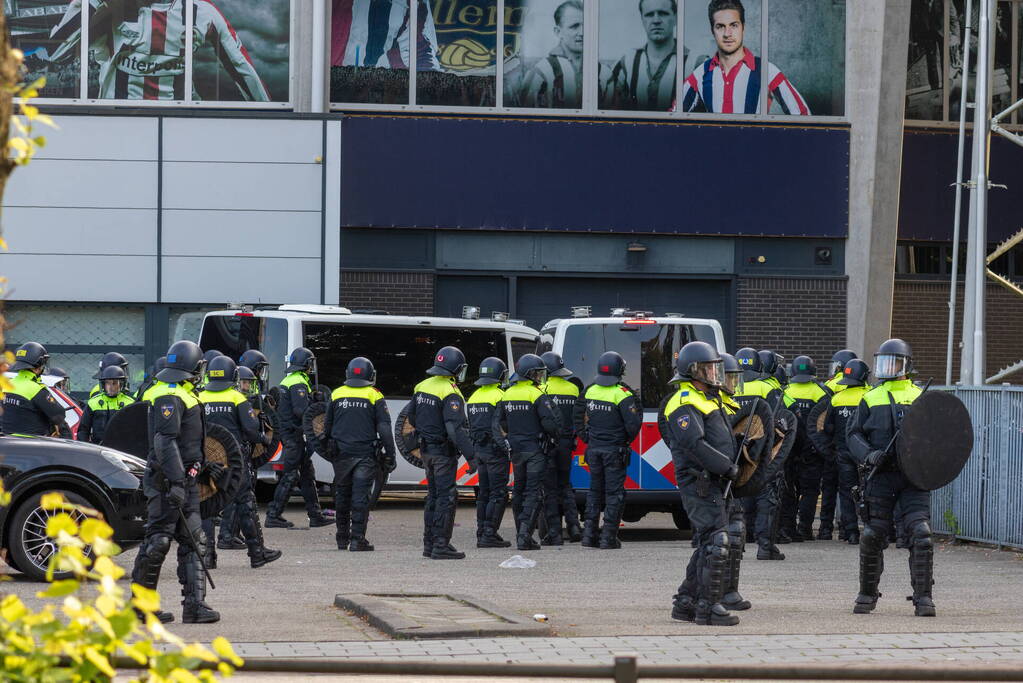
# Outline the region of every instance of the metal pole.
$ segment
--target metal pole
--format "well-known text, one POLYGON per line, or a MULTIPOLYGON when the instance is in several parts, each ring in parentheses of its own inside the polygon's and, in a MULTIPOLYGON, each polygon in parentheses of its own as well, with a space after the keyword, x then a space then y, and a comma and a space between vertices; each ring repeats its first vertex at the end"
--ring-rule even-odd
POLYGON ((316 113, 322 113, 326 111, 325 83, 326 65, 329 61, 326 50, 326 0, 313 0, 311 74, 311 112, 316 113))
POLYGON ((984 384, 985 344, 984 326, 985 314, 984 308, 986 235, 990 129, 991 123, 989 87, 992 63, 990 46, 991 40, 990 11, 995 0, 982 0, 979 21, 979 49, 977 69, 977 93, 974 124, 974 157, 977 161, 973 190, 976 196, 975 215, 970 221, 975 224, 973 251, 975 275, 973 296, 974 302, 972 384, 980 385, 984 384))
POLYGON ((963 74, 961 94, 957 173, 956 181, 951 280, 949 306, 948 335, 946 361, 946 386, 952 385, 952 374, 957 285, 958 276, 963 180, 963 170, 965 150, 965 135, 966 113, 968 102, 968 92, 971 32, 972 28, 972 8, 973 0, 967 0, 966 9, 966 23, 963 41, 963 74))

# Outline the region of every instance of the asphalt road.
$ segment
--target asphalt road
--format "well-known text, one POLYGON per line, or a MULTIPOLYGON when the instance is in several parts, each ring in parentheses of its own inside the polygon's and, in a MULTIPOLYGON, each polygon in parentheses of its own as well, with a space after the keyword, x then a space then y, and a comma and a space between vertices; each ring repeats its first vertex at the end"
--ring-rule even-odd
MULTIPOLYGON (((440 592, 470 594, 526 615, 547 614, 553 635, 580 636, 699 634, 707 629, 669 619, 671 600, 692 549, 666 514, 653 514, 622 529, 623 550, 605 551, 582 548, 576 544, 524 553, 539 563, 532 569, 499 569, 498 564, 517 552, 513 549, 475 549, 475 514, 470 504, 460 505, 453 543, 469 555, 462 561, 432 561, 421 557, 421 503, 414 501, 384 501, 372 515, 368 537, 377 549, 371 553, 340 552, 334 547, 334 527, 308 529, 301 505, 291 504, 285 516, 302 526, 292 530, 266 529, 267 544, 284 551, 284 558, 259 570, 250 569, 245 551, 219 551, 219 568, 213 573, 218 589, 209 593, 207 602, 223 614, 217 625, 172 625, 175 632, 191 640, 207 641, 220 634, 236 642, 375 640, 386 636, 332 606, 335 594, 366 592, 440 592)), ((917 619, 905 597, 910 591, 906 550, 888 549, 882 587, 883 596, 874 615, 853 615, 850 610, 857 591, 857 549, 837 541, 783 545, 788 558, 781 562, 755 561, 755 545, 748 545, 740 589, 755 605, 729 633, 784 634, 1023 631, 1023 555, 974 546, 942 545, 935 554, 937 619, 917 619)), ((161 591, 165 605, 181 619, 173 549, 162 574, 161 591)), ((4 569, 14 580, 2 586, 32 601, 40 586, 4 569)), ((118 563, 130 569, 135 554, 133 550, 118 557, 118 563)), ((513 538, 509 516, 502 535, 513 538)))

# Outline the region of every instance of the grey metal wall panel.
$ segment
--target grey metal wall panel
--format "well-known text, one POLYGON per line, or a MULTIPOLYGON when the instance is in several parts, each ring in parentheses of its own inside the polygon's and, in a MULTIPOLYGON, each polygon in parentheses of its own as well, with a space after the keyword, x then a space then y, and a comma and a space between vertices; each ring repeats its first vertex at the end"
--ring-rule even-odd
MULTIPOLYGON (((439 268, 478 270, 490 269, 499 270, 532 270, 536 268, 536 235, 520 234, 469 233, 457 234, 446 232, 438 232, 436 240, 436 263, 439 268)), ((379 237, 386 240, 386 232, 379 237)))
POLYGON ((206 256, 217 254, 228 258, 245 257, 297 257, 320 258, 321 228, 320 214, 311 212, 244 211, 205 211, 169 209, 163 213, 163 253, 166 257, 181 256, 206 256))
POLYGON ((156 266, 156 258, 140 256, 68 256, 13 254, 0 254, 0 271, 8 278, 7 293, 13 301, 66 301, 143 302, 154 301, 156 297, 155 279, 152 275, 156 266))
POLYGON ((326 156, 323 161, 326 166, 326 181, 323 188, 325 193, 324 210, 325 237, 324 266, 325 277, 324 288, 324 304, 338 304, 340 300, 341 222, 341 200, 340 196, 341 172, 342 127, 340 121, 328 121, 327 128, 326 156))
POLYGON ((153 162, 119 161, 97 161, 36 159, 27 167, 20 169, 12 175, 5 196, 5 206, 46 206, 100 208, 106 207, 125 208, 156 208, 157 186, 157 164, 153 162))
POLYGON ((157 213, 155 209, 67 208, 33 207, 15 207, 7 207, 4 212, 4 235, 12 253, 55 254, 109 254, 112 245, 116 245, 116 253, 120 255, 156 255, 156 225, 157 213))
POLYGON ((115 161, 134 160, 156 161, 158 150, 158 119, 154 117, 126 116, 121 117, 60 115, 58 119, 59 128, 37 127, 35 134, 47 137, 47 145, 38 151, 37 159, 111 160, 115 161))
POLYGON ((167 118, 164 123, 164 160, 169 161, 255 162, 313 164, 321 152, 322 123, 318 121, 285 120, 205 119, 167 118))
POLYGON ((320 259, 252 258, 202 258, 190 257, 164 257, 163 262, 163 301, 170 303, 180 302, 224 304, 228 302, 263 303, 315 302, 319 300, 320 286, 320 259))
POLYGON ((269 210, 280 211, 321 211, 321 165, 229 163, 171 162, 164 164, 164 208, 269 210))

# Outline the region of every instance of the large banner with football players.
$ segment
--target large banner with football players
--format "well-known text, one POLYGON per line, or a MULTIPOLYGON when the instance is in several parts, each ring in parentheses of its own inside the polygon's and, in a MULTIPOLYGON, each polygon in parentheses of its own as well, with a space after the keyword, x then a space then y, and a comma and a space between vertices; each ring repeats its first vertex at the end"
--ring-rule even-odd
POLYGON ((26 55, 26 78, 33 80, 43 77, 47 81, 39 96, 68 99, 201 101, 224 102, 288 102, 290 98, 290 0, 96 0, 60 2, 49 0, 6 0, 5 8, 14 45, 26 55), (192 59, 192 90, 186 94, 187 36, 189 15, 191 19, 192 59), (84 93, 81 84, 81 62, 83 51, 88 55, 88 77, 84 93), (89 18, 83 32, 83 14, 89 18))

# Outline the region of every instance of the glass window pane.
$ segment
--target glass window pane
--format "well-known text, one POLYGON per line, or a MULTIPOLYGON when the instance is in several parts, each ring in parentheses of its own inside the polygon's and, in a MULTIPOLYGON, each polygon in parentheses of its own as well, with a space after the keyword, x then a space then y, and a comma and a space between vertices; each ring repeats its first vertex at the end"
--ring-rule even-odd
POLYGON ((734 0, 732 8, 716 11, 712 18, 709 13, 709 5, 701 0, 685 3, 685 79, 679 107, 686 112, 709 112, 731 114, 758 114, 760 97, 759 56, 761 49, 761 0, 734 0))
POLYGON ((40 78, 46 78, 46 85, 38 91, 41 98, 78 98, 80 94, 80 35, 81 15, 80 4, 55 3, 51 0, 7 0, 4 5, 12 47, 21 50, 25 57, 25 81, 30 83, 40 78))
POLYGON ((199 344, 204 351, 216 350, 237 361, 241 354, 250 349, 261 349, 260 336, 263 319, 250 316, 227 315, 225 316, 210 316, 205 319, 199 344))
POLYGON ((582 102, 584 26, 582 0, 506 0, 505 31, 504 102, 507 107, 551 109, 581 109, 582 102))
MULTIPOLYGON (((994 23, 994 65, 991 83, 993 113, 997 113, 1011 105, 1012 22, 1012 8, 1010 2, 1002 1, 997 3, 997 13, 992 19, 994 23)), ((950 30, 949 43, 951 75, 950 98, 950 118, 959 119, 962 82, 963 52, 962 38, 966 23, 965 10, 965 0, 952 0, 950 7, 950 30)), ((980 1, 973 3, 970 44, 970 85, 967 96, 972 100, 975 92, 979 36, 978 31, 980 1)), ((973 115, 968 111, 968 118, 973 115)))
POLYGON ((944 79, 943 74, 944 48, 944 0, 912 0, 907 83, 906 118, 917 120, 941 120, 943 116, 944 79))
POLYGON ((257 3, 250 0, 195 0, 193 40, 193 86, 195 99, 207 101, 228 101, 287 102, 289 97, 290 23, 290 0, 262 0, 257 3))
POLYGON ((675 99, 677 63, 677 0, 643 0, 639 5, 621 0, 602 0, 599 6, 600 30, 599 35, 598 108, 613 110, 669 111, 675 99))
MULTIPOLYGON (((333 0, 332 7, 330 89, 330 102, 347 103, 407 104, 409 87, 410 5, 409 0, 333 0)), ((419 0, 418 8, 419 16, 425 19, 430 16, 429 5, 423 0, 419 0)), ((416 57, 429 63, 432 57, 428 55, 416 57)))
POLYGON ((8 346, 16 346, 29 341, 35 341, 47 345, 80 345, 104 347, 143 346, 145 342, 144 308, 140 307, 116 306, 37 305, 32 304, 5 304, 6 323, 5 342, 8 346))
POLYGON ((844 0, 772 0, 769 6, 769 57, 771 65, 769 80, 769 114, 839 116, 844 115, 845 82, 845 26, 846 4, 844 0))
POLYGON ((424 28, 418 35, 416 104, 425 105, 464 106, 496 106, 496 68, 497 0, 477 0, 471 4, 453 0, 436 0, 431 3, 421 3, 419 12, 426 12, 424 28))

